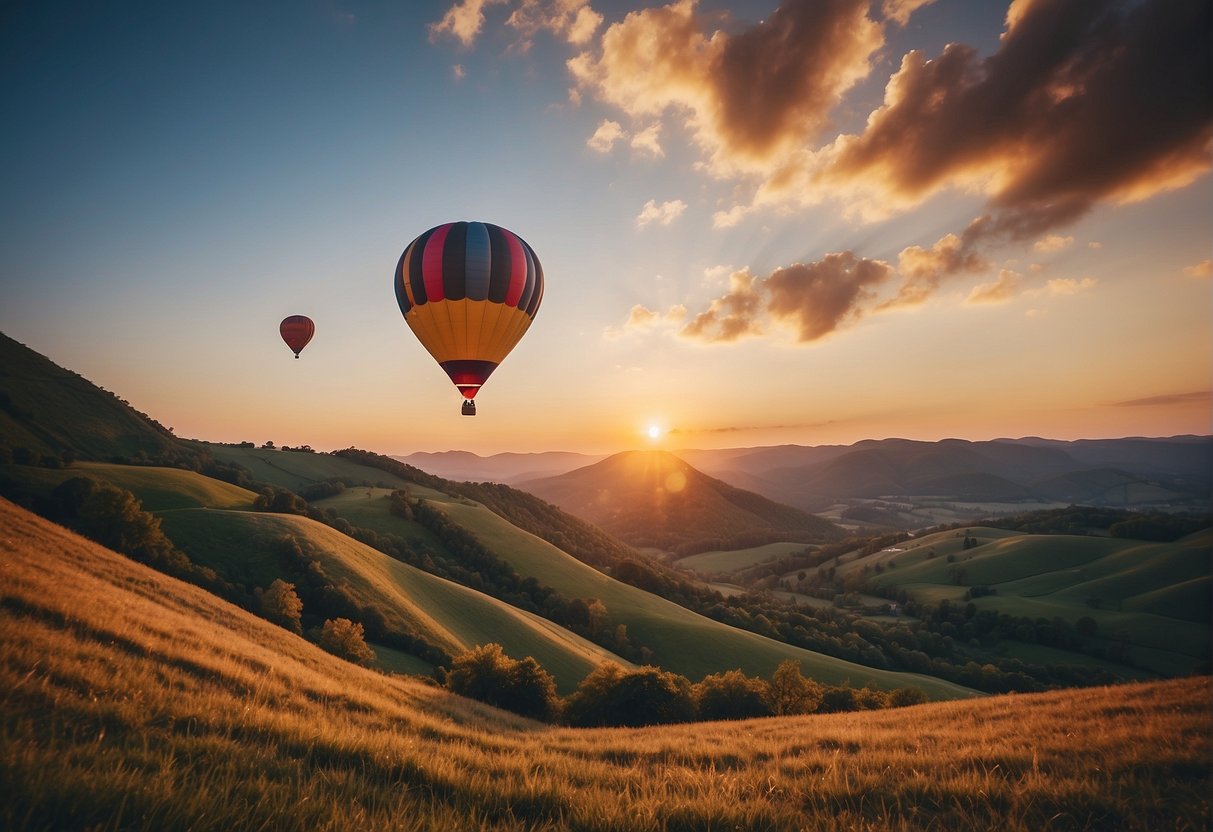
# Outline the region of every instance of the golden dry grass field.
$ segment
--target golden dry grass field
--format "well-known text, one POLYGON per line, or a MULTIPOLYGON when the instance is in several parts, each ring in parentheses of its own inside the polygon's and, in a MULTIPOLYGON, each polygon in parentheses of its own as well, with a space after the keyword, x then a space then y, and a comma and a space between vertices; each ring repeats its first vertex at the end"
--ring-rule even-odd
POLYGON ((534 723, 455 696, 410 678, 355 667, 202 591, 154 572, 0 500, 0 828, 7 830, 327 830, 372 829, 774 830, 1051 829, 1202 830, 1210 824, 1210 683, 1208 678, 928 704, 895 710, 634 729, 573 730, 534 723))

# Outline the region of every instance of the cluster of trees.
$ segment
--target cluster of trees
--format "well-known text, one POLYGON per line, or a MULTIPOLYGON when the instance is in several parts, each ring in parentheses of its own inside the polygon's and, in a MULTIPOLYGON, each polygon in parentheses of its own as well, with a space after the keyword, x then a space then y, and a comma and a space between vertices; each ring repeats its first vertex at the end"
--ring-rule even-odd
MULTIPOLYGON (((338 617, 324 620, 321 626, 308 630, 309 639, 327 651, 356 664, 367 666, 374 662, 375 654, 366 644, 364 626, 347 618, 338 617)), ((294 585, 281 579, 275 579, 267 590, 257 589, 255 593, 258 610, 264 618, 298 635, 303 635, 302 617, 304 605, 295 590, 294 585)))
POLYGON ((782 663, 769 680, 732 670, 707 676, 696 684, 682 676, 651 666, 628 669, 614 662, 603 662, 582 680, 577 689, 564 698, 558 697, 552 677, 532 658, 514 659, 506 655, 498 644, 487 644, 455 657, 449 669, 440 674, 440 682, 449 690, 529 717, 579 727, 617 726, 630 727, 707 720, 721 720, 898 707, 927 701, 922 690, 910 687, 887 692, 871 688, 823 685, 802 675, 799 665, 791 659, 782 663))

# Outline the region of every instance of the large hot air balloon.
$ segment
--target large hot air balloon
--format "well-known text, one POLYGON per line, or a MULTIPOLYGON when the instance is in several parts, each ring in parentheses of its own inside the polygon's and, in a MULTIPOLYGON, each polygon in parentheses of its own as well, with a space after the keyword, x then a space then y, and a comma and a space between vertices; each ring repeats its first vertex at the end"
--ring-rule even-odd
POLYGON ((280 325, 280 333, 282 338, 295 354, 295 358, 299 359, 299 354, 312 338, 315 331, 314 322, 308 317, 301 315, 292 315, 284 319, 280 325))
POLYGON ((474 398, 483 384, 529 328, 542 299, 544 284, 542 267, 532 248, 514 233, 498 226, 481 222, 457 222, 440 225, 420 235, 406 247, 398 263, 394 279, 396 297, 406 323, 464 396, 463 415, 475 415, 474 398))

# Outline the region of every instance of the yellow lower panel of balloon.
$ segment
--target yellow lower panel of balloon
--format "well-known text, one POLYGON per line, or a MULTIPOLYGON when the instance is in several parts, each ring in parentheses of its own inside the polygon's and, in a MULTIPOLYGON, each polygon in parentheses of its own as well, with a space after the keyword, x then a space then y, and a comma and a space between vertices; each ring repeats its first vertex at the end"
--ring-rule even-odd
POLYGON ((518 342, 529 326, 531 318, 521 309, 487 301, 463 299, 457 301, 445 300, 413 306, 405 316, 406 322, 427 351, 439 362, 458 360, 481 360, 500 363, 518 342))

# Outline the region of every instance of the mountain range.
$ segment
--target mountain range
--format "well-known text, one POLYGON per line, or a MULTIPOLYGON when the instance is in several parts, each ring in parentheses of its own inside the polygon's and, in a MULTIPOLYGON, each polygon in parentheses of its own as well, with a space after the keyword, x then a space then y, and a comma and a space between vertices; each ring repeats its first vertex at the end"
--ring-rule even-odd
MULTIPOLYGON (((978 441, 953 439, 931 442, 895 438, 863 441, 848 445, 810 446, 793 445, 720 449, 682 449, 671 452, 698 471, 728 484, 806 511, 817 512, 843 501, 928 497, 964 502, 1039 502, 1126 506, 1168 505, 1206 507, 1213 487, 1213 436, 1186 435, 1162 438, 1139 437, 1066 441, 1032 437, 978 441)), ((398 456, 401 460, 449 478, 503 482, 542 490, 544 480, 601 462, 602 456, 565 453, 477 455, 462 451, 398 456)))

